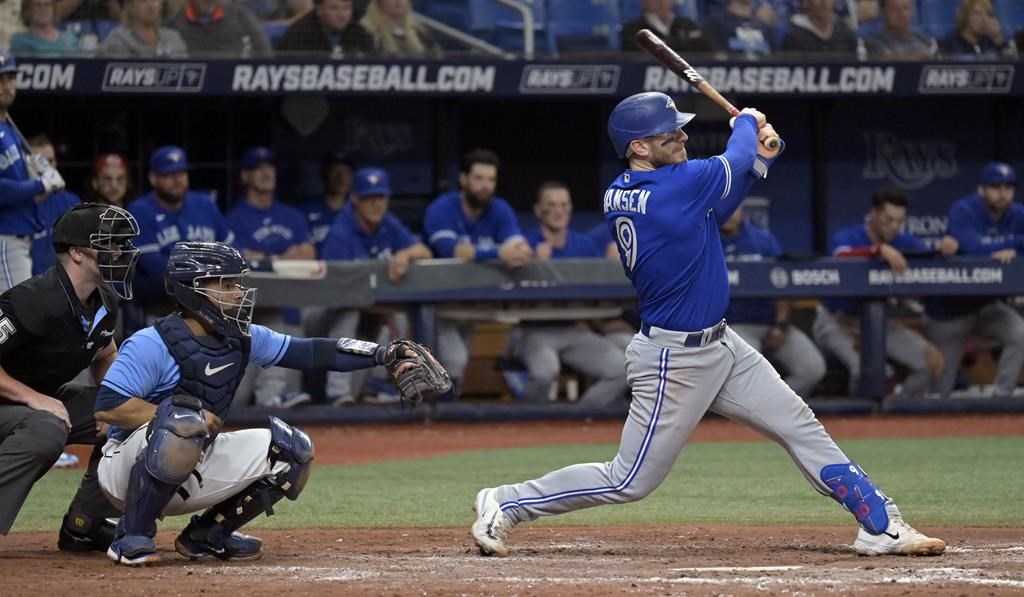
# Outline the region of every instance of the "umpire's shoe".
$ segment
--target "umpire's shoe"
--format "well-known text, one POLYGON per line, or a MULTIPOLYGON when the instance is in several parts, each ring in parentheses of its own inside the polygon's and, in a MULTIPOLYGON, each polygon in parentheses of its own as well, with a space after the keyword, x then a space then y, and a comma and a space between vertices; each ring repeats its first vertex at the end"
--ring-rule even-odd
POLYGON ((152 538, 138 535, 125 535, 112 543, 107 551, 108 557, 116 563, 132 566, 139 566, 159 562, 160 558, 152 538))
POLYGON ((107 519, 98 519, 78 514, 69 513, 64 516, 58 538, 58 547, 61 551, 70 552, 103 552, 107 551, 115 536, 115 523, 107 519))
POLYGON ((904 521, 900 512, 895 503, 890 502, 885 506, 889 517, 889 524, 883 534, 877 535, 870 534, 862 526, 852 547, 858 554, 867 556, 886 555, 911 555, 916 556, 939 555, 943 553, 946 547, 945 542, 939 539, 929 537, 919 532, 904 521))
POLYGON ((509 552, 506 543, 509 533, 514 526, 514 522, 503 513, 497 500, 495 488, 486 488, 478 491, 473 508, 477 514, 477 518, 472 527, 471 533, 482 555, 493 555, 505 558, 509 552))
POLYGON ((218 523, 212 527, 204 527, 200 525, 199 516, 193 516, 189 524, 179 535, 175 541, 175 546, 178 553, 187 558, 195 560, 211 555, 225 561, 252 561, 261 558, 263 554, 262 542, 259 538, 234 532, 225 536, 222 528, 218 523))

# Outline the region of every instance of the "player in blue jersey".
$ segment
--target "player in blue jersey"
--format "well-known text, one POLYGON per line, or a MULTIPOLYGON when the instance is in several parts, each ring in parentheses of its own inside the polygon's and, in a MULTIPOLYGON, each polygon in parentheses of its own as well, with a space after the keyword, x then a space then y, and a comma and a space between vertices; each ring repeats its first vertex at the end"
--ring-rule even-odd
POLYGON ((8 120, 8 112, 16 97, 16 79, 18 70, 13 56, 4 50, 0 50, 0 293, 31 277, 32 267, 30 254, 32 238, 46 227, 39 214, 36 202, 65 188, 65 182, 56 169, 43 159, 25 154, 20 135, 8 120))
MULTIPOLYGON (((534 255, 519 229, 514 212, 505 199, 495 196, 499 164, 498 156, 491 150, 475 149, 466 154, 461 161, 459 177, 460 190, 447 192, 436 198, 427 209, 424 222, 424 235, 435 257, 480 262, 498 260, 507 267, 516 268, 529 264, 534 255)), ((472 332, 472 325, 441 318, 438 328, 438 358, 455 379, 457 388, 468 361, 468 339, 472 332)))
MULTIPOLYGON (((350 204, 343 209, 335 219, 321 250, 321 258, 327 260, 379 260, 387 263, 389 279, 393 282, 401 280, 407 273, 411 262, 433 256, 426 245, 418 241, 399 219, 388 211, 391 190, 387 172, 381 168, 367 167, 355 172, 350 204)), ((358 395, 361 384, 356 373, 328 372, 325 394, 334 405, 352 404, 358 395)), ((360 313, 357 309, 337 312, 329 335, 344 337, 355 336, 360 320, 360 313)), ((386 317, 388 332, 383 332, 388 338, 407 334, 408 325, 407 318, 397 312, 386 317)), ((385 396, 395 396, 382 391, 382 401, 389 401, 385 396)))
MULTIPOLYGON (((244 198, 228 212, 226 219, 235 236, 235 245, 247 259, 265 260, 270 259, 316 259, 305 216, 299 210, 276 200, 276 170, 273 153, 267 147, 255 146, 244 150, 241 159, 241 176, 245 191, 244 198)), ((288 389, 296 384, 296 379, 289 379, 289 373, 279 368, 263 369, 254 368, 243 386, 243 394, 248 394, 247 389, 251 383, 256 404, 262 406, 290 408, 311 402, 309 393, 288 389)), ((295 335, 299 334, 299 315, 297 310, 272 308, 258 311, 255 318, 258 323, 277 328, 287 324, 295 335)))
POLYGON ((170 305, 163 287, 166 264, 174 245, 181 241, 215 241, 231 243, 234 237, 218 207, 208 195, 189 190, 189 166, 186 152, 180 147, 170 145, 157 148, 150 157, 148 179, 153 190, 131 202, 127 207, 138 223, 141 231, 138 241, 140 256, 136 278, 136 302, 152 316, 163 314, 170 305))
POLYGON ((283 498, 297 499, 308 479, 315 449, 307 434, 271 416, 269 428, 219 433, 246 365, 351 371, 390 362, 400 348, 349 339, 294 338, 251 323, 256 291, 243 285, 249 267, 237 250, 221 243, 183 242, 174 246, 166 273, 167 289, 178 304, 178 312, 161 319, 127 339, 103 380, 96 398, 96 418, 111 425, 98 472, 100 486, 113 503, 124 511, 107 554, 116 563, 135 565, 153 563, 160 558, 154 542, 157 517, 206 511, 193 519, 174 541, 177 552, 191 560, 211 556, 224 560, 255 560, 263 555, 261 540, 235 532, 283 498))
POLYGON ((352 189, 355 169, 353 163, 347 155, 339 151, 330 151, 322 157, 320 170, 323 187, 323 197, 302 203, 298 207, 306 216, 311 240, 316 250, 317 255, 323 258, 321 252, 323 244, 335 219, 345 205, 352 189))
MULTIPOLYGON (((627 390, 622 351, 617 346, 579 321, 554 320, 550 321, 525 321, 512 332, 511 352, 525 365, 528 376, 523 398, 532 402, 546 402, 560 372, 562 362, 583 373, 595 382, 580 396, 580 403, 587 405, 608 405, 621 398, 627 390)), ((539 186, 533 209, 540 225, 525 235, 538 260, 576 258, 603 259, 603 253, 588 235, 575 232, 569 228, 572 212, 572 202, 569 188, 562 182, 548 181, 539 186)))
MULTIPOLYGON (((908 266, 904 251, 926 251, 927 247, 922 240, 910 234, 900 232, 906 217, 909 198, 904 191, 896 187, 888 186, 876 190, 865 222, 839 230, 834 235, 831 248, 832 255, 838 257, 876 257, 882 259, 896 272, 904 272, 908 266)), ((849 370, 851 395, 858 391, 860 376, 860 356, 855 346, 859 333, 860 302, 852 299, 830 298, 822 300, 816 311, 813 332, 816 342, 835 357, 849 370)), ((889 320, 886 327, 886 356, 910 370, 897 397, 903 398, 925 398, 943 367, 942 355, 924 337, 897 321, 889 320)))
MULTIPOLYGON (((51 234, 52 227, 60 216, 73 206, 81 203, 81 199, 75 194, 65 189, 46 196, 42 201, 37 201, 37 208, 40 220, 44 228, 34 236, 30 252, 32 263, 32 275, 36 276, 44 273, 51 267, 57 264, 57 256, 52 243, 51 234)), ((58 164, 54 146, 45 134, 35 135, 27 141, 33 154, 42 155, 55 169, 58 164)))
MULTIPOLYGON (((972 332, 996 340, 1003 346, 992 390, 993 398, 1013 397, 1024 361, 1024 320, 1018 312, 997 297, 957 297, 926 301, 924 327, 927 336, 938 348, 944 357, 946 365, 935 388, 944 397, 948 397, 954 386, 966 340, 972 332)), ((957 241, 960 253, 966 255, 987 255, 1003 263, 1009 262, 1024 252, 1024 206, 1014 201, 1017 180, 1014 169, 1007 163, 991 162, 982 169, 976 192, 955 202, 949 211, 949 232, 957 241)))
MULTIPOLYGON (((790 324, 790 300, 782 299, 775 300, 758 298, 737 299, 732 298, 725 316, 732 329, 752 347, 757 351, 770 354, 788 372, 784 382, 798 395, 807 398, 826 374, 825 359, 812 340, 801 330, 790 324)), ((756 261, 779 258, 783 252, 781 245, 772 233, 744 219, 742 207, 738 207, 731 217, 719 226, 726 261, 756 261)))
POLYGON ((938 554, 945 550, 945 542, 922 535, 904 522, 899 510, 837 446, 801 398, 784 383, 768 362, 730 329, 723 318, 729 302, 728 274, 717 226, 728 219, 757 179, 763 178, 784 146, 769 151, 762 143, 775 132, 762 113, 749 107, 737 116, 725 152, 707 159, 688 159, 682 127, 695 116, 677 111, 671 97, 650 91, 630 96, 615 106, 607 127, 618 156, 628 159, 629 166, 611 185, 603 197, 604 217, 619 245, 621 263, 637 292, 643 325, 626 352, 627 377, 632 389, 632 402, 616 457, 610 462, 572 465, 527 482, 482 489, 473 504, 478 516, 470 531, 482 553, 506 556, 508 532, 518 523, 599 505, 637 501, 652 492, 665 479, 697 424, 708 410, 745 424, 783 445, 816 492, 833 497, 853 513, 861 526, 853 549, 862 554, 938 554))

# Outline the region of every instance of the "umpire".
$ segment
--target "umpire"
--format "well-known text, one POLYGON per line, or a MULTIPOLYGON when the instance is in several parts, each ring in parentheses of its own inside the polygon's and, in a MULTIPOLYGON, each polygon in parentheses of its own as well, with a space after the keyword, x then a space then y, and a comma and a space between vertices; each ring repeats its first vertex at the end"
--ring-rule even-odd
POLYGON ((105 519, 120 515, 99 489, 96 471, 105 437, 105 426, 98 425, 93 415, 96 387, 68 383, 87 367, 98 384, 116 357, 115 329, 119 299, 131 299, 131 280, 139 251, 131 243, 140 231, 132 215, 119 207, 97 204, 80 204, 63 214, 54 224, 52 239, 59 263, 44 274, 28 279, 0 295, 0 534, 7 534, 35 481, 47 471, 67 444, 95 445, 86 473, 63 521, 57 546, 64 551, 106 551, 113 537, 113 525, 105 519))

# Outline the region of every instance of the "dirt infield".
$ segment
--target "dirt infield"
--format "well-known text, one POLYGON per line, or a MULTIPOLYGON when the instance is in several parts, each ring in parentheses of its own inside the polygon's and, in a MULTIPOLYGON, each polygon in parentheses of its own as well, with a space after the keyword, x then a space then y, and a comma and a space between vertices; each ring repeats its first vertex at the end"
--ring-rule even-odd
MULTIPOLYGON (((164 552, 165 562, 144 570, 113 566, 103 555, 67 556, 56 551, 52 534, 16 534, 0 540, 0 571, 4 595, 195 594, 200 592, 254 595, 309 594, 607 595, 628 593, 649 594, 746 595, 842 593, 884 595, 993 595, 1024 594, 1024 528, 1006 529, 954 528, 925 530, 950 541, 947 555, 930 558, 862 558, 848 549, 856 529, 843 527, 744 527, 703 525, 667 527, 522 527, 514 530, 513 555, 505 560, 478 556, 466 529, 359 529, 263 531, 267 555, 257 563, 186 562, 172 552, 164 552)), ((428 456, 486 447, 509 447, 550 443, 616 442, 622 424, 532 423, 527 424, 342 427, 314 429, 320 464, 348 464, 406 457, 411 453, 428 456)), ((951 417, 826 418, 824 422, 836 438, 991 435, 1024 434, 1024 415, 971 416, 951 417)), ((693 441, 726 441, 757 438, 746 429, 723 420, 702 422, 693 441)), ((173 544, 173 532, 161 532, 157 544, 165 548, 173 544)))

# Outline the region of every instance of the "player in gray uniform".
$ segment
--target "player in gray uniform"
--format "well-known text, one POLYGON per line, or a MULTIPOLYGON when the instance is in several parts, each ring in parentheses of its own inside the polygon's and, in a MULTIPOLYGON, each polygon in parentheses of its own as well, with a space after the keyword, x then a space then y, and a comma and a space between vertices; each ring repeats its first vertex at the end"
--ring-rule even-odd
POLYGON ((923 535, 905 523, 899 510, 837 446, 804 402, 782 381, 768 362, 730 329, 722 318, 729 301, 728 277, 718 231, 757 179, 762 178, 783 147, 771 152, 760 143, 775 132, 761 112, 747 108, 737 117, 725 153, 705 160, 687 160, 683 127, 695 115, 677 112, 673 101, 665 94, 650 91, 625 98, 610 115, 608 129, 618 155, 629 160, 629 165, 602 197, 605 219, 617 240, 624 269, 636 289, 643 323, 626 352, 626 370, 633 398, 617 455, 611 462, 572 465, 535 480, 480 490, 473 506, 478 515, 470 531, 482 553, 506 557, 508 532, 518 523, 599 505, 637 501, 652 492, 666 477, 694 428, 708 410, 750 426, 783 446, 815 490, 843 504, 861 524, 853 549, 862 554, 942 554, 946 543, 923 535))

